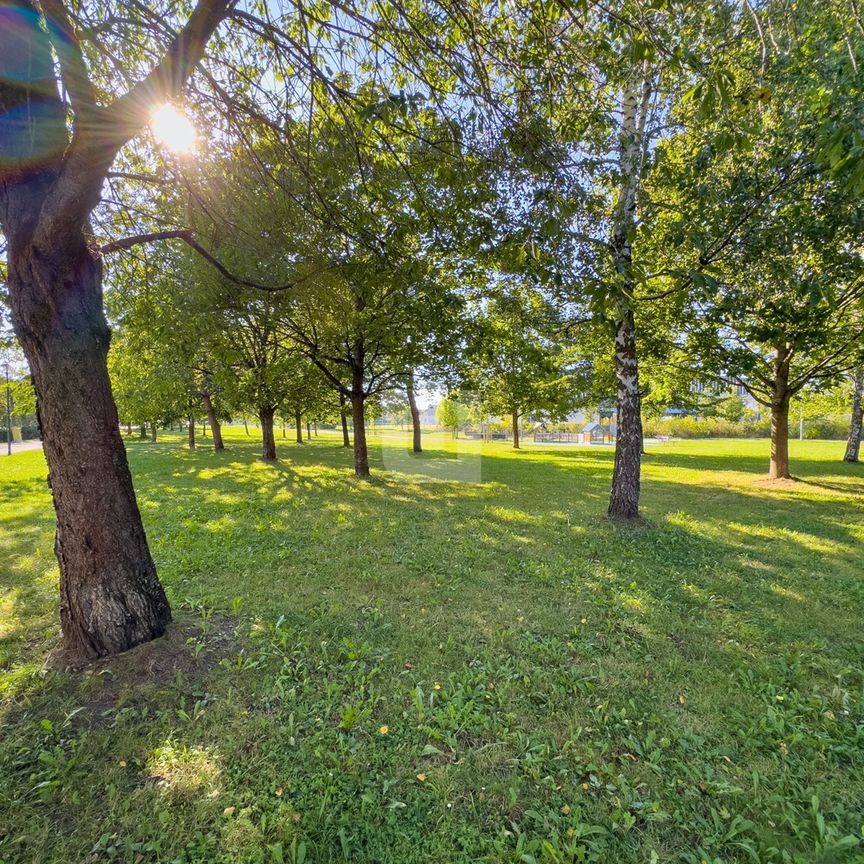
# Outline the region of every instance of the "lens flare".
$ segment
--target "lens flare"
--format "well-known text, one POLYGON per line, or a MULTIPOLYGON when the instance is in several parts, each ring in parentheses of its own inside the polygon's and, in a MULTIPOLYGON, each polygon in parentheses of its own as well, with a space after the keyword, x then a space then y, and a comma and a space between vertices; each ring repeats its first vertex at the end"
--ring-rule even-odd
POLYGON ((171 104, 165 104, 154 111, 151 117, 151 129, 158 142, 174 153, 181 154, 190 154, 194 152, 196 147, 197 136, 194 126, 186 116, 171 104))

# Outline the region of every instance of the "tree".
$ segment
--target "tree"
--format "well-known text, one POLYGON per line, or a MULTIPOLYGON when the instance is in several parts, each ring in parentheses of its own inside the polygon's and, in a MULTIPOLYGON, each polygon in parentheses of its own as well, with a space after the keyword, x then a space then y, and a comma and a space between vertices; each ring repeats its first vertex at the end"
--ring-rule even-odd
POLYGON ((455 398, 451 395, 441 399, 436 408, 436 420, 438 424, 451 430, 454 438, 458 436, 459 429, 464 427, 468 421, 468 409, 455 398))
POLYGON ((862 434, 862 416, 864 416, 864 366, 859 366, 855 370, 852 377, 852 406, 849 437, 843 460, 850 463, 856 463, 859 459, 859 453, 862 434))
POLYGON ((101 105, 80 42, 62 0, 17 0, 6 12, 0 38, 0 114, 4 123, 0 157, 0 226, 7 240, 9 298, 13 323, 34 377, 57 524, 56 551, 60 567, 62 631, 67 649, 90 658, 118 652, 163 634, 171 613, 149 551, 123 447, 106 365, 110 334, 102 307, 102 256, 89 236, 89 218, 99 200, 108 170, 121 147, 147 125, 154 105, 176 97, 202 56, 208 40, 231 6, 229 0, 201 0, 149 73, 123 95, 101 105), (52 24, 43 28, 40 11, 52 24))
POLYGON ((783 217, 756 224, 696 287, 688 328, 692 355, 699 358, 706 371, 725 384, 741 386, 771 412, 771 450, 769 480, 791 479, 788 447, 790 400, 807 387, 818 391, 830 388, 862 358, 861 340, 864 335, 864 261, 859 253, 864 235, 864 210, 854 196, 822 175, 814 174, 788 198, 776 197, 773 207, 783 217))
POLYGON ((575 408, 582 396, 571 360, 558 341, 562 324, 553 306, 539 293, 518 282, 504 280, 495 287, 495 294, 478 316, 466 359, 465 387, 476 396, 485 413, 502 415, 510 419, 514 449, 520 449, 520 421, 525 414, 532 414, 554 420, 563 419, 575 408))

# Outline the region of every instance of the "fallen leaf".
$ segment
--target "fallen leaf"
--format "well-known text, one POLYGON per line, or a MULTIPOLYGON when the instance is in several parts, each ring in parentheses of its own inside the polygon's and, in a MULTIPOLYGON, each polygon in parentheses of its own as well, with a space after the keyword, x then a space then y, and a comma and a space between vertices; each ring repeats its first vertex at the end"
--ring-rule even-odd
POLYGON ((562 814, 566 816, 570 814, 571 810, 570 806, 566 804, 565 803, 561 809, 562 814))
POLYGON ((277 787, 275 791, 275 795, 278 797, 282 797, 283 793, 283 789, 280 785, 280 787, 277 787))
POLYGON ((416 779, 421 782, 421 783, 426 781, 427 777, 426 773, 421 772, 416 775, 416 779))
POLYGON ((229 806, 223 809, 223 816, 228 817, 232 816, 236 810, 235 806, 229 806))

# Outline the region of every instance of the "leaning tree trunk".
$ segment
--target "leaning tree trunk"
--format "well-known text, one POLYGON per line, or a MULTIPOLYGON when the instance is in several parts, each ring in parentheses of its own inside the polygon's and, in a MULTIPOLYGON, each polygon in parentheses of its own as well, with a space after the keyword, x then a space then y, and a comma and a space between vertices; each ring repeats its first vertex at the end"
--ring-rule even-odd
POLYGON ((852 412, 848 442, 844 457, 844 461, 851 463, 858 463, 862 432, 862 419, 864 419, 864 365, 855 371, 853 379, 853 395, 852 412))
POLYGON ((0 114, 0 226, 6 242, 6 277, 13 325, 32 372, 57 524, 55 547, 60 569, 61 623, 67 649, 90 658, 116 653, 163 634, 171 613, 149 551, 132 484, 107 368, 110 331, 104 316, 101 255, 90 232, 89 219, 118 150, 145 127, 155 99, 169 100, 178 94, 200 60, 211 34, 228 12, 228 0, 200 0, 155 66, 128 91, 106 106, 98 105, 84 55, 67 17, 66 4, 16 0, 4 6, 0 42, 0 114), (51 26, 43 26, 40 10, 51 26))
POLYGON ((617 382, 617 431, 612 486, 608 515, 618 518, 632 519, 639 516, 640 479, 642 443, 641 402, 636 345, 635 321, 632 310, 628 310, 616 325, 616 337, 615 370, 617 382))
POLYGON ((520 449, 520 440, 519 417, 519 413, 513 412, 511 416, 513 443, 513 449, 520 449))
POLYGON ((343 441, 343 447, 350 448, 351 444, 348 427, 346 398, 344 393, 340 392, 340 412, 343 441))
POLYGON ((163 634, 172 616, 150 554, 129 471, 107 369, 110 332, 102 310, 102 264, 81 233, 76 243, 67 243, 50 254, 14 238, 10 241, 9 268, 10 299, 15 327, 33 375, 53 501, 57 517, 55 548, 60 570, 61 622, 65 646, 71 653, 93 658, 118 653, 163 634))
POLYGON ((202 401, 211 427, 214 451, 221 451, 225 449, 221 433, 221 426, 214 407, 210 393, 202 391, 201 395, 202 401))
POLYGON ((274 420, 275 410, 270 407, 263 407, 259 409, 259 420, 261 425, 262 435, 262 458, 266 461, 276 461, 276 447, 274 433, 274 420))
POLYGON ((788 346, 781 346, 777 349, 774 366, 773 391, 771 401, 771 452, 769 468, 769 480, 791 479, 789 460, 789 411, 791 395, 788 386, 792 349, 788 346))
POLYGON ((295 412, 296 443, 303 444, 304 442, 302 428, 302 417, 300 412, 295 412))
POLYGON ((196 427, 194 418, 189 418, 187 423, 188 433, 188 447, 190 450, 194 450, 196 446, 196 427))
POLYGON ((420 421, 420 414, 416 400, 414 384, 414 374, 412 370, 408 375, 406 387, 412 422, 413 442, 413 452, 418 453, 422 452, 421 428, 420 421))

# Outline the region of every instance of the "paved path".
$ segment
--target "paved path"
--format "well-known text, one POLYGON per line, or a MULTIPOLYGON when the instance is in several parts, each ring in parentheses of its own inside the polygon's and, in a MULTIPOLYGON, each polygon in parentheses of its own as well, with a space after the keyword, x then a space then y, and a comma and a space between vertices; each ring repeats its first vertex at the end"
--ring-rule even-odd
MULTIPOLYGON (((42 448, 42 442, 39 440, 29 440, 17 443, 13 442, 12 447, 12 453, 13 455, 20 452, 42 448)), ((4 442, 0 444, 0 455, 4 456, 8 455, 8 449, 7 444, 4 442)))

